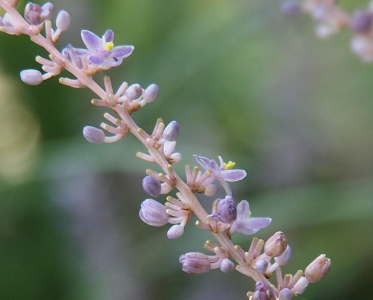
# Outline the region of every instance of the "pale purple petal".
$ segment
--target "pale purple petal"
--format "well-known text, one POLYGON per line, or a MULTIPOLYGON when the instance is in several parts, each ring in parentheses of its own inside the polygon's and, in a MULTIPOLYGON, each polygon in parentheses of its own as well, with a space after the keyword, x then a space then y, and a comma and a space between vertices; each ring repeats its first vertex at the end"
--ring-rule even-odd
POLYGON ((103 37, 104 43, 113 42, 114 38, 114 32, 111 30, 107 30, 104 35, 103 37))
POLYGON ((93 55, 89 57, 89 61, 93 64, 98 65, 102 64, 104 61, 104 60, 101 56, 95 55, 93 55))
POLYGON ((196 159, 197 164, 203 169, 205 170, 209 169, 209 167, 210 159, 209 159, 205 157, 194 155, 194 156, 196 159))
POLYGON ((238 204, 237 209, 237 218, 248 218, 250 213, 250 209, 248 201, 244 200, 243 200, 238 204))
POLYGON ((270 224, 272 219, 270 218, 263 218, 255 217, 251 217, 243 221, 245 227, 250 228, 257 229, 261 229, 266 227, 270 224))
POLYGON ((80 48, 75 48, 74 51, 76 55, 81 56, 88 56, 92 54, 93 53, 89 50, 80 48))
POLYGON ((134 50, 134 46, 116 46, 118 47, 114 47, 112 51, 110 56, 115 58, 119 60, 119 59, 123 59, 127 57, 132 54, 133 50, 134 50))
POLYGON ((223 180, 231 182, 237 181, 241 180, 246 177, 247 174, 245 170, 237 169, 227 170, 229 169, 225 169, 221 171, 221 176, 223 180))
POLYGON ((87 49, 92 51, 96 51, 96 49, 103 47, 102 39, 95 34, 90 31, 86 30, 82 30, 81 33, 81 35, 83 42, 87 48, 87 49))

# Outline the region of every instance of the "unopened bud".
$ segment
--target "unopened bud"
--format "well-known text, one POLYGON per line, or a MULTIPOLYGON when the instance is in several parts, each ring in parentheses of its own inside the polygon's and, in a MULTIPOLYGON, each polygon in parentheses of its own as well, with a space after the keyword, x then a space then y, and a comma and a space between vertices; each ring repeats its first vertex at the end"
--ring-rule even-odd
POLYGON ((138 84, 134 84, 127 88, 126 92, 125 90, 125 95, 129 101, 131 101, 137 99, 141 96, 143 91, 142 90, 141 86, 138 84))
POLYGON ((57 16, 56 23, 57 28, 61 30, 61 31, 65 31, 69 28, 70 24, 70 17, 69 13, 63 10, 61 10, 58 14, 57 16))
POLYGON ((286 238, 283 233, 279 231, 280 232, 277 232, 267 240, 264 246, 264 251, 268 256, 275 257, 280 256, 285 250, 287 246, 287 243, 286 238))
POLYGON ((287 264, 289 262, 292 255, 292 250, 290 246, 288 244, 286 248, 286 249, 280 256, 276 257, 275 256, 275 261, 279 266, 283 266, 287 264))
POLYGON ((225 273, 229 272, 234 270, 234 264, 230 259, 226 258, 224 258, 221 262, 220 267, 221 271, 225 273))
POLYGON ((223 199, 218 199, 217 210, 219 219, 224 223, 230 223, 236 219, 237 215, 237 209, 234 200, 231 196, 227 196, 223 199))
POLYGON ((24 70, 20 73, 20 77, 23 82, 29 85, 39 85, 42 81, 43 83, 43 77, 41 72, 37 70, 33 69, 26 69, 28 70, 24 70))
POLYGON ((143 179, 142 184, 143 188, 147 194, 148 194, 153 197, 157 197, 160 195, 161 191, 161 185, 159 181, 154 178, 150 176, 147 176, 143 179))
POLYGON ((159 94, 159 89, 158 85, 154 84, 152 84, 146 88, 143 98, 146 102, 146 103, 150 103, 154 102, 157 98, 159 94))
POLYGON ((38 25, 42 24, 45 20, 51 19, 53 15, 54 7, 52 3, 48 2, 41 7, 38 5, 34 3, 30 2, 28 2, 25 8, 24 12, 24 16, 27 21, 32 25, 38 25))
POLYGON ((105 136, 104 132, 100 129, 90 126, 85 126, 83 130, 83 135, 86 140, 94 144, 98 144, 103 142, 105 138, 105 136))
POLYGON ((261 273, 265 273, 268 267, 268 262, 264 260, 260 260, 256 261, 255 265, 255 269, 259 272, 261 273))
POLYGON ((330 259, 325 257, 325 254, 323 254, 318 257, 312 262, 308 265, 305 271, 305 275, 307 279, 310 283, 314 283, 320 280, 325 277, 328 273, 330 269, 331 265, 331 261, 330 259))
POLYGON ((180 262, 182 266, 182 270, 190 274, 201 274, 209 271, 210 269, 210 261, 207 255, 197 252, 191 252, 180 256, 179 261, 180 262))
POLYGON ((351 24, 351 29, 360 34, 363 33, 368 33, 372 28, 373 20, 373 16, 372 12, 368 11, 356 11, 353 15, 352 21, 351 24))
POLYGON ((140 217, 142 221, 149 225, 157 227, 163 226, 168 223, 169 217, 169 216, 166 212, 166 207, 160 203, 152 199, 147 199, 142 202, 141 207, 139 214, 140 217))
POLYGON ((175 141, 177 138, 179 134, 180 129, 178 124, 176 121, 172 121, 166 126, 163 132, 163 138, 168 141, 175 141))
POLYGON ((206 186, 204 194, 209 197, 215 196, 219 189, 218 186, 214 184, 209 184, 211 185, 206 186))
POLYGON ((182 236, 184 232, 184 226, 179 225, 177 224, 178 225, 174 225, 168 230, 167 234, 167 237, 170 239, 176 239, 182 236))
POLYGON ((291 290, 294 294, 302 294, 308 286, 309 282, 306 278, 307 277, 302 276, 294 286, 291 290))
POLYGON ((280 291, 278 296, 278 300, 288 300, 292 299, 292 292, 287 288, 285 288, 280 291))
POLYGON ((171 162, 174 163, 175 163, 175 164, 180 162, 182 160, 182 156, 181 153, 177 152, 176 152, 172 154, 171 153, 171 157, 173 161, 171 162))

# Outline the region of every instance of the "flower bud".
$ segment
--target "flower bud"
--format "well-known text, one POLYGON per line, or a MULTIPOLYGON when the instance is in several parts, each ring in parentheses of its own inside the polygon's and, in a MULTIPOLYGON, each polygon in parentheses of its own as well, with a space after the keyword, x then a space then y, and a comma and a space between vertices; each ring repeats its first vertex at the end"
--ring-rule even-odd
POLYGON ((184 226, 182 226, 177 224, 175 225, 174 225, 169 229, 167 233, 167 237, 170 239, 176 239, 180 237, 181 237, 184 232, 184 226))
POLYGON ((163 132, 163 138, 168 141, 175 141, 177 138, 179 134, 180 129, 178 124, 176 121, 172 121, 166 126, 163 132))
POLYGON ((52 18, 54 9, 54 7, 52 3, 48 2, 41 7, 38 5, 34 3, 30 2, 28 2, 25 8, 24 12, 24 16, 27 21, 32 25, 38 25, 42 24, 45 20, 52 18))
POLYGON ((273 257, 277 257, 279 256, 286 250, 287 244, 286 238, 283 233, 279 231, 280 232, 277 232, 267 240, 264 246, 264 252, 269 256, 273 257))
POLYGON ((65 31, 69 28, 70 24, 70 17, 69 13, 63 10, 61 10, 58 14, 57 16, 56 23, 57 28, 61 30, 61 31, 65 31))
POLYGON ((201 274, 209 271, 210 269, 210 261, 207 255, 206 255, 202 253, 195 252, 191 252, 180 256, 179 261, 182 266, 182 270, 190 274, 201 274))
POLYGON ((330 269, 331 265, 331 260, 325 257, 325 254, 323 254, 318 257, 312 262, 308 265, 305 271, 305 276, 310 283, 314 283, 320 280, 325 277, 328 273, 330 269))
POLYGON ((290 246, 288 244, 286 248, 286 249, 280 256, 276 257, 275 256, 275 261, 279 266, 283 266, 287 264, 289 262, 292 255, 292 250, 290 246))
POLYGON ((149 225, 157 227, 163 226, 168 223, 169 217, 169 216, 166 212, 166 207, 160 203, 152 199, 147 199, 142 202, 141 207, 139 214, 140 217, 142 221, 149 225))
POLYGON ((153 197, 157 197, 160 195, 161 191, 161 183, 157 180, 154 178, 150 176, 147 176, 143 179, 142 184, 143 188, 147 194, 148 194, 153 197))
POLYGON ((265 273, 268 267, 268 262, 264 260, 260 260, 256 261, 255 265, 255 269, 259 272, 261 273, 265 273))
POLYGON ((210 185, 206 186, 204 194, 209 197, 215 196, 219 189, 219 187, 217 185, 213 184, 208 184, 210 185))
POLYGON ((143 91, 142 90, 141 86, 138 84, 134 84, 130 86, 129 86, 125 92, 125 95, 129 101, 131 101, 137 99, 141 96, 143 91))
POLYGON ((39 85, 42 81, 43 83, 43 77, 41 72, 37 70, 32 69, 29 69, 21 71, 20 76, 21 80, 25 83, 29 85, 39 85))
POLYGON ((103 130, 93 127, 89 126, 85 126, 83 130, 83 135, 86 140, 94 144, 98 144, 103 142, 105 138, 105 134, 104 134, 103 130))
POLYGON ((296 1, 290 0, 285 2, 281 5, 281 12, 287 15, 291 16, 296 15, 302 12, 302 4, 296 1))
POLYGON ((291 290, 294 294, 302 294, 308 286, 309 282, 306 278, 307 277, 302 276, 294 286, 291 290))
POLYGON ((159 94, 159 89, 158 85, 154 84, 150 84, 146 89, 143 98, 146 102, 146 103, 150 103, 154 102, 157 98, 159 94))
POLYGON ((174 163, 175 163, 175 164, 180 162, 182 160, 182 156, 181 153, 177 152, 176 152, 172 154, 171 153, 171 157, 173 161, 171 162, 174 163))
POLYGON ((221 271, 225 273, 229 272, 234 270, 234 264, 230 259, 226 258, 224 258, 221 262, 220 267, 221 271))
POLYGON ((372 12, 368 11, 356 11, 353 15, 352 21, 351 24, 351 29, 356 33, 360 34, 364 33, 368 33, 372 28, 373 20, 373 16, 372 12))
POLYGON ((236 219, 237 215, 237 209, 233 198, 229 196, 227 196, 223 199, 219 199, 218 201, 217 208, 218 215, 220 220, 224 223, 230 223, 236 219))
POLYGON ((287 288, 285 288, 280 291, 278 297, 279 295, 278 300, 288 300, 292 299, 292 292, 287 288))

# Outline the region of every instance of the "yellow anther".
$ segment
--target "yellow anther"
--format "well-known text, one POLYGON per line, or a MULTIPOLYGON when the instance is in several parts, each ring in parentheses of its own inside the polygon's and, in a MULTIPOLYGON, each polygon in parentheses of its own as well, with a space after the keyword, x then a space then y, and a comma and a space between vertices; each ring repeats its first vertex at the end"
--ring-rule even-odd
POLYGON ((249 211, 249 216, 247 217, 251 217, 252 213, 253 212, 249 211))
POLYGON ((229 163, 224 163, 224 169, 228 169, 228 170, 232 169, 235 165, 235 163, 231 161, 227 162, 229 163))
POLYGON ((104 48, 106 48, 104 49, 108 51, 112 51, 112 50, 114 46, 113 42, 108 42, 106 43, 104 48))

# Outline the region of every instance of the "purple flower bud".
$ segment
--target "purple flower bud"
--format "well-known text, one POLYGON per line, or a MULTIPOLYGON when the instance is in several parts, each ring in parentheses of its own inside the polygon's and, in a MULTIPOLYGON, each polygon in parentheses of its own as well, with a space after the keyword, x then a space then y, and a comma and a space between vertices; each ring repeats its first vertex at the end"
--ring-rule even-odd
POLYGON ((57 28, 61 30, 61 31, 65 31, 69 28, 70 24, 70 17, 69 13, 63 10, 61 10, 57 16, 56 23, 57 28))
POLYGON ((26 69, 28 70, 24 70, 20 73, 20 77, 23 82, 29 85, 39 85, 42 81, 43 83, 43 77, 41 72, 37 70, 31 69, 26 69))
POLYGON ((236 219, 237 215, 237 209, 233 198, 229 196, 227 196, 223 199, 219 199, 218 201, 217 208, 218 215, 220 220, 224 223, 230 223, 236 219))
POLYGON ((204 194, 209 197, 211 197, 215 195, 217 194, 215 193, 217 193, 219 189, 217 185, 212 184, 208 185, 205 189, 205 190, 204 194))
POLYGON ((221 271, 225 273, 229 272, 234 270, 234 266, 235 267, 233 262, 229 259, 228 258, 224 258, 221 262, 220 267, 221 271))
POLYGON ((175 163, 175 164, 180 162, 182 160, 182 156, 181 153, 177 152, 176 152, 172 154, 171 153, 171 157, 173 161, 171 162, 174 163, 175 163))
POLYGON ((180 256, 179 261, 182 266, 182 270, 190 274, 201 274, 209 271, 210 269, 210 261, 207 255, 206 255, 202 253, 195 252, 191 252, 180 256))
POLYGON ((325 277, 328 273, 330 269, 331 265, 331 260, 325 257, 325 254, 322 254, 309 264, 305 270, 305 276, 310 283, 314 283, 320 280, 325 277))
POLYGON ((105 136, 104 132, 100 129, 90 126, 85 126, 83 130, 83 135, 86 140, 94 144, 98 144, 104 142, 105 136))
POLYGON ((31 2, 28 2, 25 8, 24 12, 24 16, 27 21, 32 25, 38 25, 42 24, 45 20, 52 18, 53 14, 54 8, 53 4, 49 2, 45 4, 41 7, 38 5, 31 2))
POLYGON ((292 298, 292 292, 287 288, 282 289, 279 293, 279 295, 278 300, 291 300, 292 298))
POLYGON ((177 138, 179 134, 180 129, 178 124, 176 121, 172 121, 166 126, 163 132, 163 138, 167 140, 168 141, 175 141, 177 138))
POLYGON ((277 232, 267 240, 264 246, 264 251, 268 256, 275 257, 279 256, 285 251, 287 247, 287 243, 286 238, 283 233, 279 231, 280 232, 277 232))
POLYGON ((351 24, 351 29, 353 30, 357 33, 368 33, 372 28, 373 20, 373 16, 372 12, 368 11, 356 11, 353 15, 353 16, 351 24))
POLYGON ((146 103, 150 103, 154 102, 157 98, 159 94, 159 89, 158 85, 154 84, 150 84, 145 91, 143 98, 146 102, 146 103))
POLYGON ((143 91, 142 90, 141 86, 138 84, 134 84, 130 86, 129 86, 125 92, 125 95, 129 101, 131 101, 137 99, 141 96, 143 91))
POLYGON ((253 300, 269 300, 267 293, 264 291, 257 291, 259 290, 255 291, 252 297, 253 297, 253 300))
POLYGON ((285 265, 290 261, 292 254, 292 250, 290 246, 288 244, 286 248, 286 249, 280 256, 276 257, 275 258, 276 263, 280 266, 284 266, 285 265))
POLYGON ((150 176, 147 176, 143 179, 142 184, 143 188, 147 194, 148 194, 153 197, 157 197, 160 195, 161 191, 161 183, 157 180, 154 178, 150 176))
POLYGON ((262 273, 265 273, 268 267, 268 262, 264 260, 257 260, 255 264, 255 268, 258 272, 262 273))
POLYGON ((166 212, 166 207, 160 203, 152 199, 147 199, 142 202, 141 207, 139 214, 140 217, 142 221, 149 225, 157 227, 163 226, 167 224, 169 219, 169 215, 166 212))
POLYGON ((285 1, 281 6, 281 12, 287 15, 291 15, 290 16, 296 15, 302 12, 302 4, 299 2, 291 0, 287 1, 285 1))
POLYGON ((177 224, 178 225, 174 225, 168 230, 167 235, 167 237, 170 239, 176 239, 180 237, 181 237, 184 232, 184 226, 179 225, 177 224))
POLYGON ((308 286, 309 282, 306 278, 307 277, 302 276, 294 286, 291 290, 293 293, 298 294, 302 294, 308 286))

